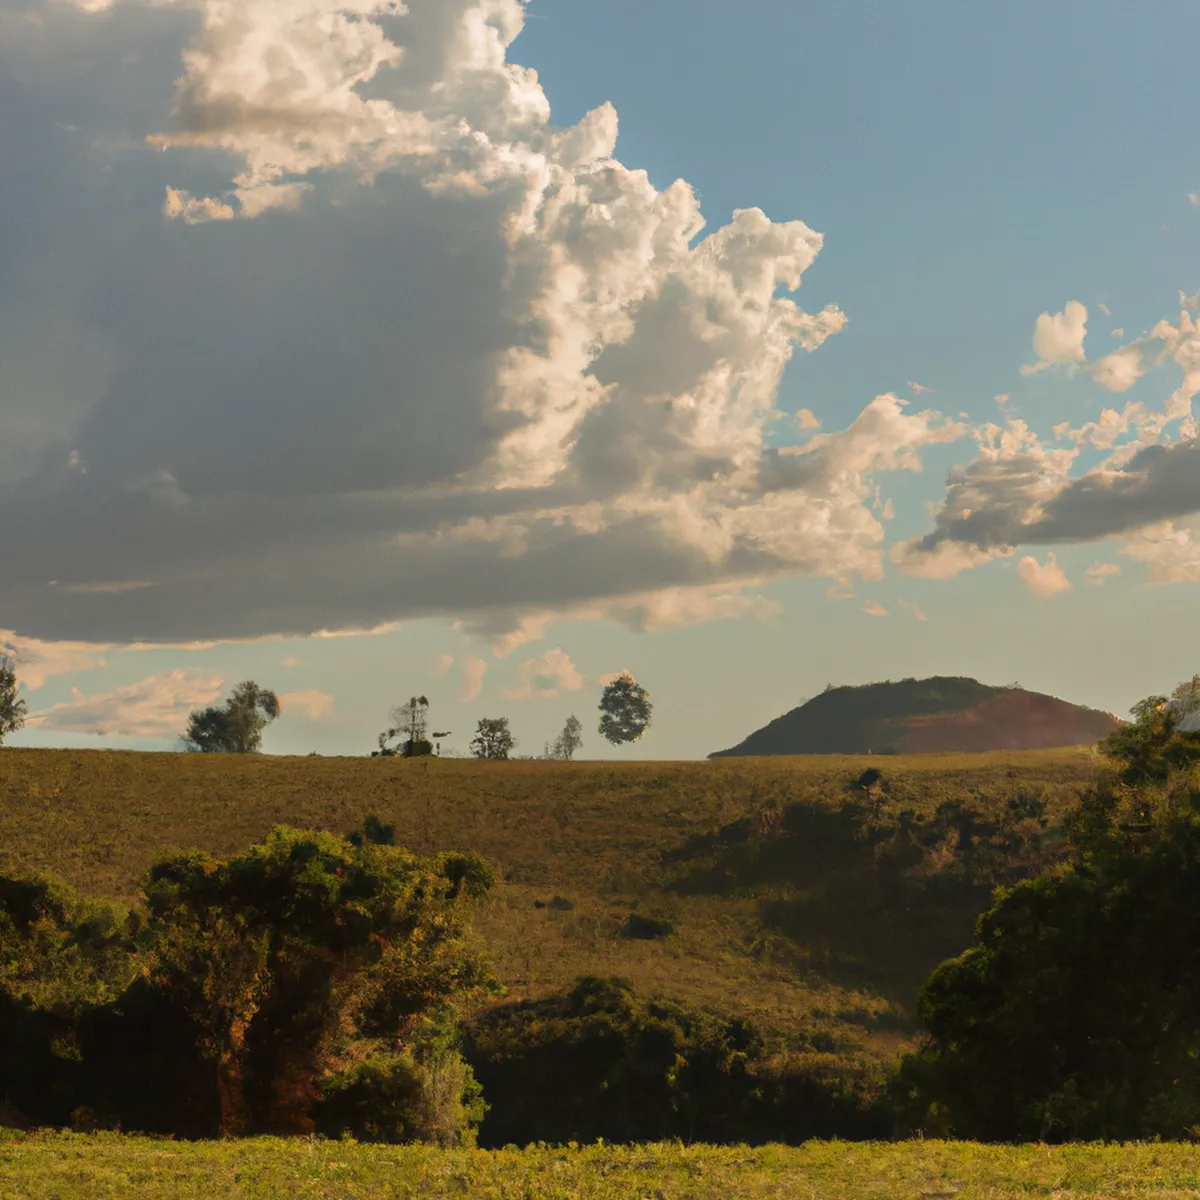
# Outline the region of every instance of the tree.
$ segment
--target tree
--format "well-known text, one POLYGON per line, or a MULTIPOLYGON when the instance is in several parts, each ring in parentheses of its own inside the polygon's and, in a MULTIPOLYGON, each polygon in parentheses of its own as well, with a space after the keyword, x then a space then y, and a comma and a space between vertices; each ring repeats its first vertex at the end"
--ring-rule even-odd
POLYGON ((254 753, 260 752, 263 730, 280 715, 281 705, 275 693, 251 681, 245 681, 235 687, 229 699, 222 705, 194 711, 190 715, 184 741, 187 750, 197 752, 254 753))
POLYGON ((1135 721, 1125 725, 1100 743, 1101 752, 1120 765, 1122 780, 1130 786, 1164 782, 1174 771, 1187 769, 1200 763, 1200 736, 1191 731, 1196 709, 1200 706, 1200 677, 1194 677, 1176 687, 1171 697, 1156 695, 1144 698, 1130 709, 1135 721))
POLYGON ((1000 1141, 1184 1139, 1200 1120, 1200 974, 1196 961, 1200 922, 1194 894, 1200 871, 1200 795, 1190 774, 1180 773, 1163 785, 1132 788, 1113 775, 1088 791, 1067 823, 1074 861, 1003 892, 978 923, 975 946, 934 970, 922 989, 918 1013, 930 1036, 921 1050, 905 1061, 894 1087, 911 1126, 932 1134, 1000 1141))
POLYGON ((483 718, 478 722, 476 734, 471 743, 471 749, 475 757, 498 760, 508 759, 517 742, 509 728, 508 718, 503 718, 483 718))
POLYGON ((433 745, 427 735, 427 727, 429 702, 426 696, 412 696, 406 703, 391 710, 390 717, 392 726, 378 736, 379 753, 384 756, 394 755, 398 752, 404 757, 421 757, 433 754, 433 745), (389 742, 398 737, 403 739, 398 748, 389 746, 389 742))
POLYGON ((572 714, 567 720, 561 732, 552 744, 547 744, 545 756, 550 759, 566 761, 571 761, 582 744, 582 724, 576 716, 572 714))
POLYGON ((8 733, 19 731, 24 725, 27 711, 25 702, 18 694, 18 682, 13 661, 7 657, 0 655, 0 745, 8 733))
POLYGON ((617 745, 637 741, 644 735, 651 723, 652 707, 648 692, 638 684, 629 672, 625 670, 604 689, 599 707, 601 714, 599 732, 610 744, 617 745))

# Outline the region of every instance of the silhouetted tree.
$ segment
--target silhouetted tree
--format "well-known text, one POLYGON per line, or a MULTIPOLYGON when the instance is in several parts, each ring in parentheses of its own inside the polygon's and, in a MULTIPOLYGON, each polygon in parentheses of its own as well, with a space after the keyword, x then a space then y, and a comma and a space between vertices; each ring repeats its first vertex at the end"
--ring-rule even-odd
POLYGON ((508 759, 511 752, 516 745, 516 741, 509 728, 508 718, 483 718, 478 722, 476 734, 471 743, 471 749, 475 757, 499 760, 508 759))
POLYGON ((18 684, 13 661, 5 656, 0 656, 0 744, 8 733, 15 732, 23 727, 26 717, 26 703, 18 694, 18 684))
POLYGON ((604 689, 599 707, 601 714, 599 732, 610 744, 617 745, 637 741, 644 735, 651 723, 652 707, 648 692, 640 686, 629 672, 623 672, 604 689))
POLYGON ((566 761, 571 761, 582 744, 582 724, 576 716, 572 714, 565 723, 563 729, 553 743, 547 744, 545 756, 550 759, 566 761))
POLYGON ((263 730, 280 715, 281 707, 275 692, 246 680, 235 687, 229 699, 222 705, 194 711, 190 715, 184 741, 187 750, 196 752, 255 753, 260 752, 263 730))
POLYGON ((411 697, 408 701, 392 710, 390 714, 392 726, 378 736, 379 754, 390 755, 398 752, 405 757, 419 757, 433 754, 433 745, 427 735, 427 727, 429 700, 424 695, 411 697), (398 748, 390 747, 388 743, 399 736, 403 739, 398 748))

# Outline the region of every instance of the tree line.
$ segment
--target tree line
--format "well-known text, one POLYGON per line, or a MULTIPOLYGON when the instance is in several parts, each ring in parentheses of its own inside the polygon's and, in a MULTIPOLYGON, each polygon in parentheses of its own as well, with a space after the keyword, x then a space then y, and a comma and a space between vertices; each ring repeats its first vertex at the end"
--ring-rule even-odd
MULTIPOLYGON (((191 711, 180 742, 187 751, 203 753, 260 753, 265 729, 282 714, 282 703, 275 692, 249 679, 237 685, 222 703, 191 711)), ((606 684, 600 699, 598 733, 613 746, 640 741, 650 727, 653 707, 649 694, 627 670, 606 684)), ((373 756, 425 757, 442 754, 442 741, 452 734, 429 729, 429 699, 421 694, 391 710, 389 727, 379 734, 373 756)), ((469 746, 474 758, 508 760, 518 745, 507 717, 480 718, 469 746)), ((7 734, 23 729, 28 714, 12 660, 0 654, 0 745, 7 734)), ((571 762, 583 744, 583 723, 572 713, 553 742, 546 742, 542 758, 571 762)))

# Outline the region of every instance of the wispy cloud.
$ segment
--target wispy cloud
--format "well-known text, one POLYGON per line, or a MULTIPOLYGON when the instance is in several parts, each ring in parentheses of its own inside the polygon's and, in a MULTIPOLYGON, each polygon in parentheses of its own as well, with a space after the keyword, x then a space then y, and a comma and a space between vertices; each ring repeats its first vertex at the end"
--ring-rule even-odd
POLYGON ((888 613, 887 607, 876 601, 869 601, 862 606, 862 611, 867 614, 876 617, 886 617, 888 613))
POLYGON ((279 697, 282 711, 285 715, 291 712, 297 712, 313 723, 330 723, 338 720, 334 697, 327 692, 317 689, 304 689, 284 693, 279 697))
POLYGON ((176 670, 106 692, 87 695, 78 689, 72 689, 74 699, 35 713, 28 720, 29 728, 96 735, 160 739, 181 736, 185 731, 188 714, 194 709, 212 704, 221 695, 222 679, 207 674, 176 670))
POLYGON ((478 700, 482 693, 484 677, 488 669, 488 665, 486 661, 476 656, 468 655, 463 658, 458 698, 461 703, 472 703, 478 700))

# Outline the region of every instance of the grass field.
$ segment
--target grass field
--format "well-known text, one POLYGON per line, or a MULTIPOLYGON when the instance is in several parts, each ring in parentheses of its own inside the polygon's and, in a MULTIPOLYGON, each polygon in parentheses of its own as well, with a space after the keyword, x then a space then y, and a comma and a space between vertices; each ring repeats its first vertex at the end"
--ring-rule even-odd
POLYGON ((1063 1200, 1098 1200, 1119 1197, 1182 1198, 1200 1196, 1200 1148, 1180 1145, 1082 1146, 984 1146, 968 1143, 912 1142, 893 1144, 811 1143, 793 1148, 646 1146, 484 1152, 267 1139, 190 1144, 106 1135, 0 1133, 0 1196, 7 1200, 204 1200, 214 1197, 304 1200, 439 1200, 444 1197, 471 1197, 480 1200, 788 1200, 918 1200, 922 1197, 964 1200, 1047 1197, 1063 1200))
POLYGON ((242 849, 279 823, 349 832, 371 811, 396 827, 397 841, 422 852, 451 848, 479 849, 501 867, 503 881, 475 922, 510 999, 543 996, 587 973, 625 975, 641 990, 749 1016, 785 1051, 869 1067, 890 1060, 911 1039, 914 988, 933 965, 968 942, 973 912, 955 910, 940 928, 924 914, 849 907, 806 910, 809 882, 841 871, 842 846, 819 828, 809 836, 725 848, 721 831, 758 827, 761 814, 799 804, 825 811, 851 793, 864 768, 884 771, 887 807, 928 813, 949 798, 998 803, 1023 788, 1043 791, 1052 815, 1062 814, 1097 767, 1092 750, 921 757, 732 759, 694 763, 574 763, 195 755, 6 749, 0 752, 0 870, 48 870, 89 894, 133 901, 144 870, 166 848, 199 847, 220 854, 242 849), (633 912, 671 921, 674 932, 662 940, 637 940, 620 935, 633 912))

